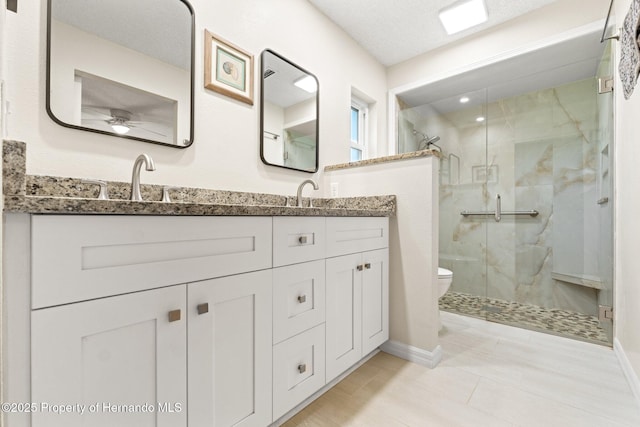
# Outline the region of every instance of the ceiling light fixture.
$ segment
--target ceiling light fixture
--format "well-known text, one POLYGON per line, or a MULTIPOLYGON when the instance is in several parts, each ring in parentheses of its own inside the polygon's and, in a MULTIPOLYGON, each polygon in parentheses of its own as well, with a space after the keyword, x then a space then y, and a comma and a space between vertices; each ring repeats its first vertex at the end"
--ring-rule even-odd
POLYGON ((466 96, 464 96, 459 99, 460 104, 461 103, 466 103, 470 101, 470 98, 466 96))
POLYGON ((480 122, 478 123, 485 121, 485 117, 481 116, 480 116, 476 118, 476 122, 480 122))
POLYGON ((464 0, 455 3, 452 5, 439 11, 439 18, 443 25, 447 34, 451 35, 467 29, 487 21, 488 15, 484 0, 464 0))
POLYGON ((123 135, 129 132, 130 128, 125 122, 124 119, 119 118, 115 118, 109 123, 114 132, 118 134, 123 135))
POLYGON ((316 80, 311 76, 307 75, 294 81, 294 85, 295 85, 309 93, 313 93, 317 92, 318 88, 316 80))

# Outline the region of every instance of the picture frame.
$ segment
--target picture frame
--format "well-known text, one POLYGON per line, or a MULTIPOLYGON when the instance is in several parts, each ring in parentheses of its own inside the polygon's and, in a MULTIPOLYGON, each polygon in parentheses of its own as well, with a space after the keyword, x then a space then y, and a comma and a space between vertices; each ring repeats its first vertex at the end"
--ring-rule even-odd
POLYGON ((254 92, 253 88, 254 74, 254 58, 252 54, 205 29, 205 76, 204 87, 250 105, 254 104, 254 92))
POLYGON ((476 166, 472 166, 472 183, 498 183, 498 165, 487 166, 483 165, 476 166))

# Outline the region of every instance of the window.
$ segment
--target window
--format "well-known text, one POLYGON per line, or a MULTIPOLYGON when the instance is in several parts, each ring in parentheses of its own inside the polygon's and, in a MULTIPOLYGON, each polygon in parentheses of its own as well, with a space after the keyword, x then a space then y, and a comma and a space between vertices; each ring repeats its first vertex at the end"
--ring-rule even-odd
POLYGON ((350 161, 359 161, 367 158, 366 151, 367 131, 366 133, 367 125, 368 107, 366 103, 356 98, 352 97, 351 110, 350 158, 350 161))

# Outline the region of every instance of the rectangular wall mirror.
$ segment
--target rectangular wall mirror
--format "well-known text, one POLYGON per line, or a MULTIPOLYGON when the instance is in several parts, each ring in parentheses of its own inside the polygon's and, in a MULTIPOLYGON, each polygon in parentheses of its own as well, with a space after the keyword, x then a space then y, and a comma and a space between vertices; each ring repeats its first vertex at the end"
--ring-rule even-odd
POLYGON ((313 173, 318 170, 318 120, 319 104, 318 97, 319 87, 317 77, 274 52, 268 49, 261 54, 261 157, 264 164, 313 173))
POLYGON ((183 0, 48 0, 47 75, 47 112, 52 119, 62 126, 180 148, 188 147, 193 141, 194 14, 191 5, 183 0))

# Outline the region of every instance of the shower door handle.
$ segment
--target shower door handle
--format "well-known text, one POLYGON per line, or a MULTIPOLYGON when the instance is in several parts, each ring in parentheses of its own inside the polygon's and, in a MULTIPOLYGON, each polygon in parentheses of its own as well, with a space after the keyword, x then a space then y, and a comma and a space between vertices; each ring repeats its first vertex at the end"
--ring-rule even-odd
POLYGON ((496 196, 496 201, 495 220, 496 222, 500 222, 501 218, 501 197, 498 193, 496 196))

